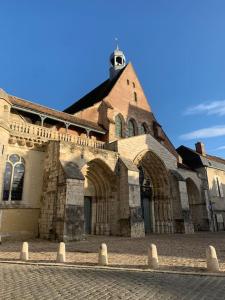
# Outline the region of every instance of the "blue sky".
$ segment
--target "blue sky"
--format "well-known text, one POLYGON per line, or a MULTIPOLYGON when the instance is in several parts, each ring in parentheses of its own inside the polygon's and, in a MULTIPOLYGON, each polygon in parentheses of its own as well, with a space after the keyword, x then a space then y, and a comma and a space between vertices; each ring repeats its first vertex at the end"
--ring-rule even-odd
POLYGON ((100 83, 108 77, 108 57, 115 46, 114 38, 119 37, 119 46, 125 53, 128 61, 132 61, 154 113, 168 135, 176 147, 182 144, 192 147, 197 140, 205 142, 207 151, 212 154, 225 157, 225 0, 220 0, 131 0, 116 1, 94 0, 9 0, 0 0, 0 37, 1 41, 0 58, 0 86, 9 93, 33 101, 58 109, 63 109, 100 83))

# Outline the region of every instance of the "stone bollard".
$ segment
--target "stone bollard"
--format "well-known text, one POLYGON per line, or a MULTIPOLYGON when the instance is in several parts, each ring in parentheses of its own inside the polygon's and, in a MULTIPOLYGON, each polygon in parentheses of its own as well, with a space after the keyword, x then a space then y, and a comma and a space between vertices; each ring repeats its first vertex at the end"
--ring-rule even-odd
POLYGON ((148 250, 148 266, 153 269, 157 269, 158 267, 158 259, 157 248, 155 244, 151 244, 148 250))
POLYGON ((65 244, 64 242, 60 242, 57 254, 57 262, 62 263, 66 262, 66 257, 65 244))
POLYGON ((23 261, 27 261, 29 258, 28 243, 29 242, 23 242, 22 247, 22 249, 20 255, 20 259, 23 261))
POLYGON ((207 270, 211 272, 218 272, 219 270, 219 265, 217 257, 216 251, 214 247, 210 245, 210 246, 207 247, 206 252, 207 266, 207 270))
POLYGON ((107 246, 105 243, 102 243, 99 250, 98 264, 102 266, 104 266, 108 265, 108 261, 107 246))

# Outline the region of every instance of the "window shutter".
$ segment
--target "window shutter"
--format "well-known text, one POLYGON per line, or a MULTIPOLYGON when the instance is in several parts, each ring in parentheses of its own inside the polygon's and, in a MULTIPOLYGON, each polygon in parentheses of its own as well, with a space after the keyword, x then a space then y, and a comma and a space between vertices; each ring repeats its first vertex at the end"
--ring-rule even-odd
POLYGON ((216 196, 219 197, 220 195, 219 186, 218 177, 214 177, 215 186, 216 196))
POLYGON ((219 179, 219 183, 220 193, 221 197, 224 197, 223 186, 220 180, 219 179))

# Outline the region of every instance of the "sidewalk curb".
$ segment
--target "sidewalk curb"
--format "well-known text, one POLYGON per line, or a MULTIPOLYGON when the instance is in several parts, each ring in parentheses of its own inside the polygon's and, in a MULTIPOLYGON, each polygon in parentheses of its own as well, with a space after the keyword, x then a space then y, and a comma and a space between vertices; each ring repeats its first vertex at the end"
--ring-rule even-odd
POLYGON ((27 265, 36 266, 41 266, 48 267, 48 266, 55 267, 72 268, 79 269, 98 270, 115 271, 130 272, 155 273, 170 274, 179 275, 196 276, 200 276, 221 277, 225 277, 225 272, 218 273, 196 272, 191 272, 167 270, 159 270, 147 269, 127 268, 111 266, 102 266, 94 265, 96 266, 86 265, 79 265, 73 264, 57 263, 33 262, 11 261, 0 261, 0 265, 3 264, 27 265))

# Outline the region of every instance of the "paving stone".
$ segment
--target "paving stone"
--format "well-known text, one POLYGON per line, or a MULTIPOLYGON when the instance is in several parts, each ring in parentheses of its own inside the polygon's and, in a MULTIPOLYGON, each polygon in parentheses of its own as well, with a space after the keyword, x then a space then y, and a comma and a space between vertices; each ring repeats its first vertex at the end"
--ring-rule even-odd
POLYGON ((66 267, 6 264, 0 263, 0 299, 38 299, 93 299, 97 300, 102 299, 152 299, 157 300, 161 299, 165 300, 170 299, 187 300, 192 299, 205 300, 224 299, 225 291, 225 277, 190 275, 184 275, 163 273, 145 272, 135 272, 120 270, 112 270, 86 269, 66 267))

